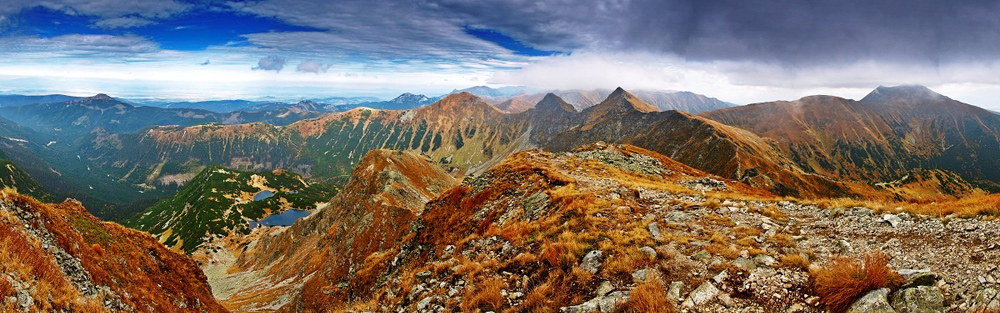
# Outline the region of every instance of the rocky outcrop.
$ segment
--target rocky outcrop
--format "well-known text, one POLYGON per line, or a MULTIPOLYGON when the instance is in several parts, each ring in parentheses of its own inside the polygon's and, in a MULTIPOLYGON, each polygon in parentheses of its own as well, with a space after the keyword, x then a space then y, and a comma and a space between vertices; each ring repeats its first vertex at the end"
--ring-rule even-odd
POLYGON ((205 276, 192 260, 168 249, 147 234, 125 228, 113 223, 102 222, 91 215, 77 202, 70 200, 57 204, 40 203, 31 198, 6 190, 0 196, 0 246, 4 252, 0 259, 0 307, 6 312, 75 311, 100 312, 227 312, 213 298, 205 276))

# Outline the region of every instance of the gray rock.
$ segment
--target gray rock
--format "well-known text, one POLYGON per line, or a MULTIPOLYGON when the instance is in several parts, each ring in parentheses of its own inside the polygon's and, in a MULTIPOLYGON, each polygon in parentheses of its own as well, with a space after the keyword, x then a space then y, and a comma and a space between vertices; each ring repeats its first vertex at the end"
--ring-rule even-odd
POLYGON ((691 255, 691 258, 695 260, 699 260, 710 259, 711 255, 708 251, 704 250, 700 250, 691 255))
POLYGON ((944 296, 942 292, 938 287, 922 285, 916 287, 903 289, 898 291, 892 295, 892 307, 900 313, 931 313, 944 312, 944 296))
POLYGON ((929 273, 932 271, 929 269, 902 269, 897 272, 901 275, 906 279, 908 279, 912 276, 918 274, 925 273, 929 273))
POLYGON ((615 289, 611 282, 607 281, 603 281, 599 286, 597 289, 597 293, 596 296, 598 297, 602 297, 608 294, 613 291, 615 289))
POLYGON ((761 254, 754 257, 753 260, 757 263, 761 265, 767 266, 771 266, 775 264, 777 264, 777 262, 775 258, 768 255, 761 254))
POLYGON ((723 271, 721 272, 712 278, 712 279, 715 283, 720 284, 728 278, 728 273, 725 271, 723 271))
POLYGON ((615 312, 619 306, 623 304, 629 300, 630 296, 629 292, 625 291, 614 291, 604 296, 600 296, 579 305, 564 307, 560 308, 560 312, 567 313, 604 313, 615 312))
POLYGON ((658 275, 655 270, 646 268, 648 269, 641 269, 636 271, 632 273, 633 281, 637 283, 641 282, 645 282, 652 279, 658 275))
POLYGON ((599 300, 599 307, 601 312, 607 312, 605 313, 615 312, 617 308, 629 300, 630 294, 626 291, 616 291, 607 295, 599 300))
POLYGON ((676 303, 680 298, 682 290, 684 286, 684 283, 680 281, 675 281, 670 283, 667 293, 667 297, 671 302, 676 303))
POLYGON ((748 272, 755 270, 757 267, 757 263, 747 258, 740 257, 733 261, 734 266, 748 272))
POLYGON ((34 305, 34 300, 26 290, 21 290, 17 295, 17 302, 25 311, 29 308, 34 305))
POLYGON ((893 227, 898 227, 901 222, 902 224, 902 220, 899 216, 892 214, 886 214, 882 216, 882 217, 879 221, 883 223, 887 223, 893 227))
POLYGON ((868 293, 849 307, 846 313, 897 313, 889 303, 887 297, 888 297, 889 289, 883 288, 868 293))
POLYGON ((657 241, 663 241, 664 237, 660 231, 657 222, 653 222, 648 225, 648 228, 652 238, 657 241))
POLYGON ((682 305, 685 307, 692 308, 696 306, 704 305, 717 298, 721 292, 713 285, 709 282, 705 282, 693 291, 689 295, 682 305))
POLYGON ((912 274, 908 276, 904 276, 907 280, 899 289, 904 289, 916 287, 921 286, 934 286, 935 284, 940 278, 937 274, 927 272, 918 273, 912 274))
POLYGON ((657 258, 657 253, 654 248, 647 246, 645 246, 639 249, 639 250, 648 256, 649 256, 649 258, 653 259, 657 258))
POLYGON ((786 313, 795 313, 802 312, 806 310, 805 306, 797 303, 792 305, 786 310, 786 313))
POLYGON ((979 309, 984 309, 990 311, 1000 311, 1000 295, 996 289, 989 288, 977 292, 968 305, 970 308, 979 309))
POLYGON ((600 250, 592 250, 585 255, 583 259, 581 264, 581 268, 587 271, 592 274, 596 274, 599 270, 601 266, 601 260, 603 256, 603 252, 600 250))
POLYGON ((433 299, 433 297, 427 297, 417 302, 416 306, 419 311, 423 311, 426 310, 428 306, 429 306, 433 299))

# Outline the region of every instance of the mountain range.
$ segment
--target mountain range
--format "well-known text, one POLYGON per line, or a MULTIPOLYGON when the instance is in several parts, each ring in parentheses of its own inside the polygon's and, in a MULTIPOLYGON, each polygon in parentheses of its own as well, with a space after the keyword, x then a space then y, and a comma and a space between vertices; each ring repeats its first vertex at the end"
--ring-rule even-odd
MULTIPOLYGON (((976 238, 992 238, 1000 197, 992 193, 1000 184, 1000 116, 917 86, 879 87, 860 100, 823 96, 736 106, 696 94, 615 91, 564 91, 526 95, 525 90, 473 88, 436 99, 407 93, 391 101, 333 105, 304 100, 293 105, 262 103, 259 111, 214 112, 198 109, 135 106, 104 95, 58 102, 0 106, 0 182, 5 188, 0 199, 0 247, 20 253, 1 256, 0 306, 25 310, 305 312, 316 311, 542 311, 579 312, 706 307, 744 307, 759 311, 786 311, 794 305, 814 311, 826 301, 810 302, 823 269, 808 265, 875 245, 898 254, 920 253, 911 247, 946 240, 954 252, 923 245, 939 272, 961 267, 944 256, 966 253, 960 260, 1000 257, 985 241, 950 235, 952 229, 976 238), (288 213, 303 213, 287 226, 264 223, 288 213), (55 204, 39 203, 67 196, 82 199, 55 204), (146 233, 98 220, 90 212, 146 233), (719 300, 699 300, 702 293, 713 290, 719 300), (704 108, 697 113, 673 109, 679 107, 704 108)), ((948 272, 967 307, 980 305, 969 273, 991 273, 976 262, 974 271, 948 272)), ((912 255, 891 261, 909 266, 912 255)))

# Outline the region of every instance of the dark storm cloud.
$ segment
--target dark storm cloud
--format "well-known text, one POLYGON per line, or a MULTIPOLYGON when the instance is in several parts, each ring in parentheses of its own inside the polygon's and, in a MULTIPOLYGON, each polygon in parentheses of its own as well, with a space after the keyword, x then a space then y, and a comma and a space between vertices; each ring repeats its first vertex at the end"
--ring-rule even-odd
POLYGON ((751 60, 801 65, 872 60, 931 62, 995 59, 1000 43, 1000 1, 871 1, 865 0, 835 1, 740 1, 662 1, 654 0, 587 2, 569 1, 507 1, 493 2, 441 0, 432 2, 430 6, 447 10, 464 22, 477 27, 496 29, 522 41, 549 49, 569 49, 580 48, 671 53, 693 60, 751 60))

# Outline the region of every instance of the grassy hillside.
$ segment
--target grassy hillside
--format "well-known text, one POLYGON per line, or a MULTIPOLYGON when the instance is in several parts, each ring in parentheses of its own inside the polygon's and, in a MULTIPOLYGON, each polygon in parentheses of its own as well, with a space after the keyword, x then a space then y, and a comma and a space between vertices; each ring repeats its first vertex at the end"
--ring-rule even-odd
POLYGON ((289 209, 312 210, 319 203, 326 203, 338 190, 335 186, 318 183, 308 183, 297 174, 282 170, 267 172, 250 172, 233 170, 218 166, 209 166, 203 170, 175 195, 157 203, 133 218, 124 222, 126 226, 150 232, 169 247, 191 253, 210 236, 217 235, 224 236, 231 231, 249 233, 248 222, 259 220, 270 215, 280 213, 289 209), (254 196, 263 191, 271 191, 274 195, 265 199, 254 201, 254 196))

